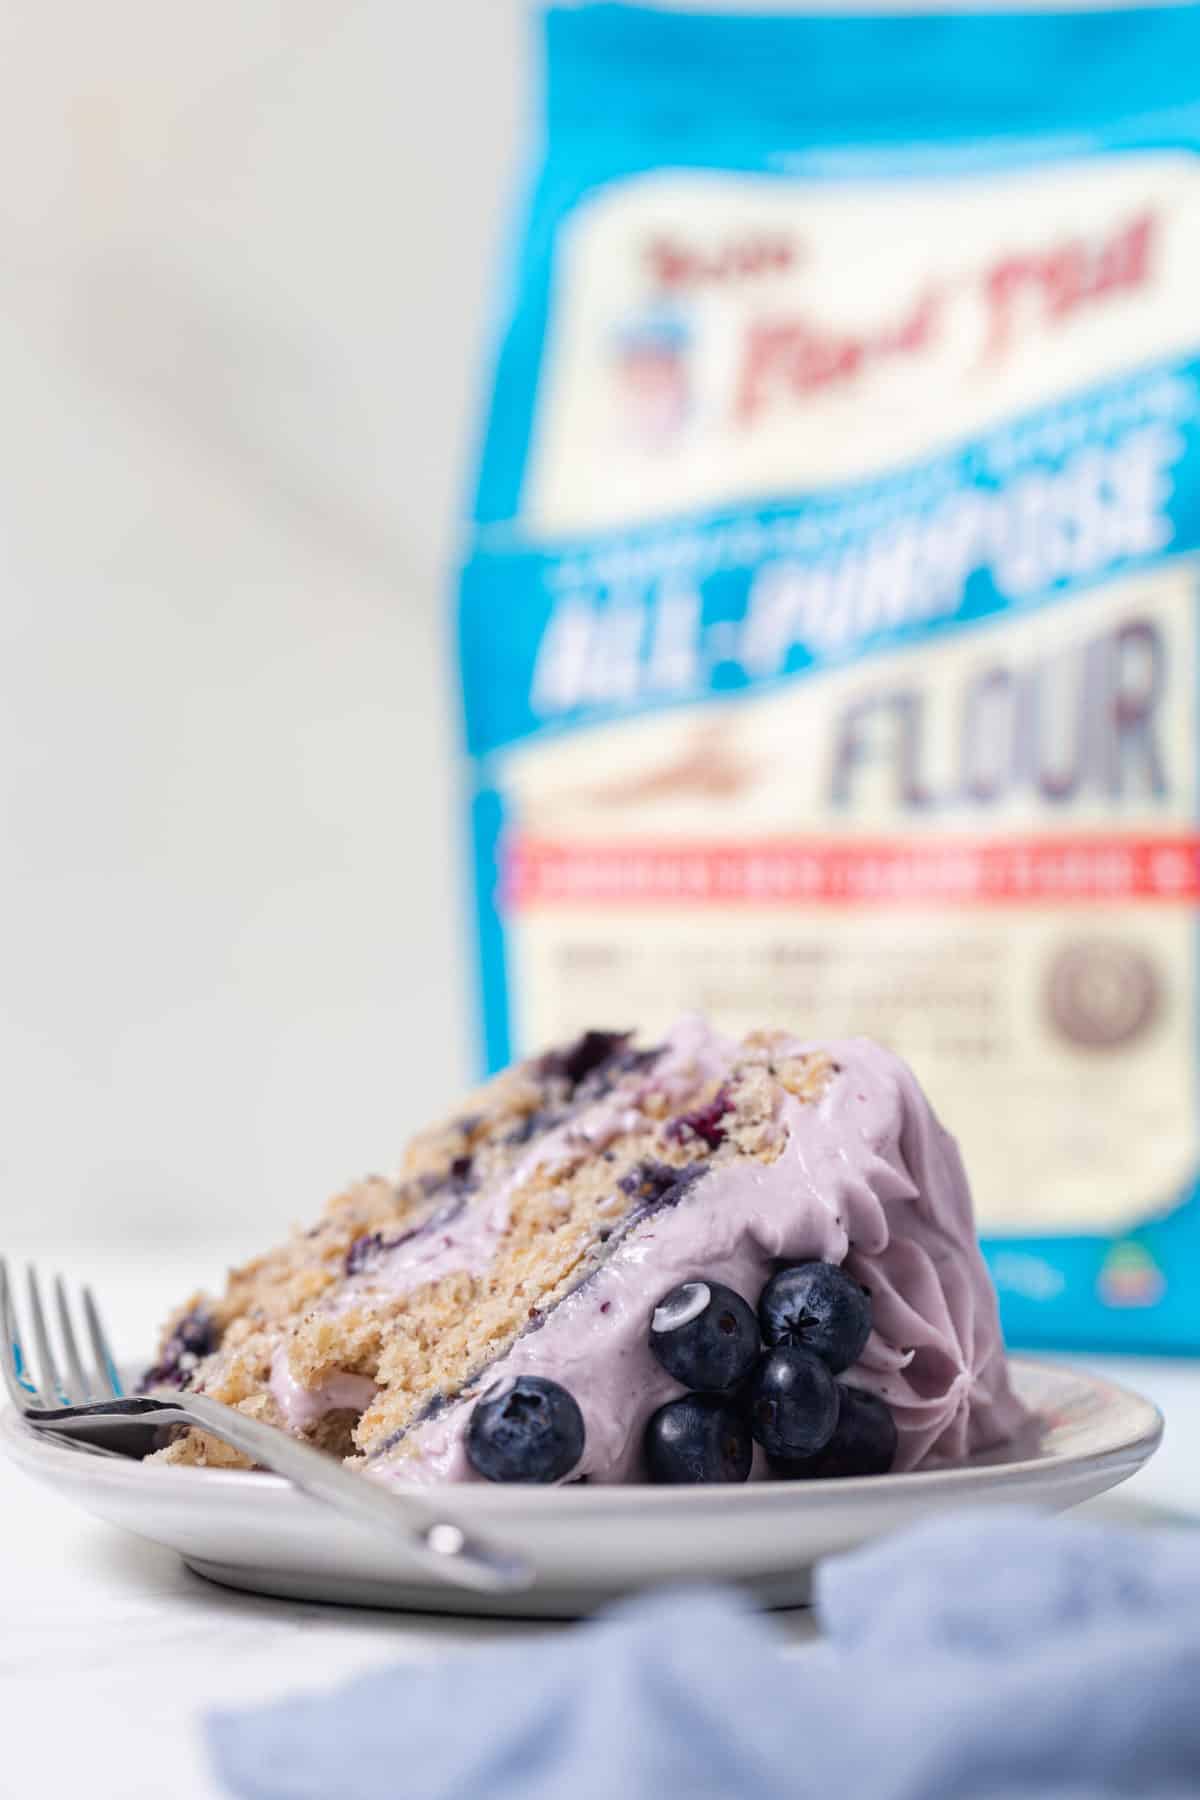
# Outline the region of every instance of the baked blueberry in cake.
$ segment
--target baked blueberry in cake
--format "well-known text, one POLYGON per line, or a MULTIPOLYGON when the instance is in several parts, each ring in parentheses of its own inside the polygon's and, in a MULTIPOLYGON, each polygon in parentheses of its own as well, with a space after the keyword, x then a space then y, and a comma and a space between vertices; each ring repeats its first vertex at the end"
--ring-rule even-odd
MULTIPOLYGON (((231 1275, 222 1298, 195 1297, 170 1320, 149 1383, 193 1387, 301 1435, 366 1472, 394 1482, 696 1482, 845 1477, 949 1463, 1009 1439, 1025 1417, 1010 1385, 993 1290, 977 1245, 967 1179, 957 1150, 904 1062, 869 1040, 810 1042, 773 1030, 732 1041, 690 1016, 656 1043, 638 1044, 629 1032, 595 1031, 507 1070, 472 1096, 452 1119, 415 1139, 397 1179, 371 1178, 335 1197, 315 1226, 231 1275)), ((176 1463, 237 1465, 238 1454, 190 1429, 159 1454, 176 1463)))

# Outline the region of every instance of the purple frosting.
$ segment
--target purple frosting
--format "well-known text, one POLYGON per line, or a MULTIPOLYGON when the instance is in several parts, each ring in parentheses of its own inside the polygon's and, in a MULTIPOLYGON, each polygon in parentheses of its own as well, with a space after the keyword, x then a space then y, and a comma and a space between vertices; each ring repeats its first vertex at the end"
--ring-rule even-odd
MULTIPOLYGON (((899 1432, 898 1470, 958 1459, 1011 1438, 1025 1418, 1009 1383, 993 1288, 976 1241, 968 1183, 956 1145, 939 1124, 907 1064, 867 1039, 815 1044, 796 1040, 774 1054, 825 1054, 836 1070, 821 1099, 802 1102, 780 1087, 776 1124, 780 1148, 772 1162, 746 1154, 692 1170, 670 1204, 653 1205, 653 1171, 647 1175, 647 1210, 617 1230, 609 1260, 488 1369, 489 1379, 525 1373, 547 1376, 569 1388, 584 1414, 587 1444, 575 1475, 606 1483, 642 1479, 641 1437, 651 1412, 682 1391, 652 1356, 648 1344, 648 1319, 663 1293, 696 1276, 724 1282, 753 1303, 779 1260, 824 1259, 845 1267, 871 1290, 875 1326, 865 1351, 846 1378, 881 1397, 892 1410, 899 1432)), ((690 1018, 674 1028, 652 1070, 631 1091, 624 1086, 563 1128, 575 1143, 601 1144, 627 1122, 631 1106, 652 1090, 693 1091, 698 1080, 725 1080, 740 1049, 690 1018)), ((474 1396, 469 1394, 416 1427, 375 1470, 396 1480, 426 1483, 474 1479, 462 1443, 474 1396)), ((487 1238, 502 1228, 514 1190, 537 1163, 553 1160, 561 1148, 552 1132, 490 1204, 485 1194, 477 1202, 487 1238)))

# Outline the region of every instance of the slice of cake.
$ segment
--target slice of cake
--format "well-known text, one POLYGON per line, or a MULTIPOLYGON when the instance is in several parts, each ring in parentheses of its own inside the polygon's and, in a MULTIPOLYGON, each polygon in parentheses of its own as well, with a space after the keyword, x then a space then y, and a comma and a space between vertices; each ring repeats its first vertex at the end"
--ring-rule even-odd
MULTIPOLYGON (((319 1224, 233 1274, 222 1299, 195 1298, 170 1322, 147 1385, 190 1386, 289 1429, 380 1477, 422 1483, 467 1480, 691 1481, 865 1473, 954 1461, 1009 1439, 1025 1415, 1009 1384, 993 1290, 976 1242, 968 1185, 959 1154, 905 1063, 869 1040, 813 1043, 766 1031, 731 1042, 689 1017, 657 1044, 638 1046, 629 1033, 597 1031, 506 1071, 472 1096, 458 1115, 413 1142, 398 1180, 370 1179, 333 1199, 319 1224)), ((159 1453, 172 1462, 238 1464, 237 1455, 193 1429, 159 1453)))

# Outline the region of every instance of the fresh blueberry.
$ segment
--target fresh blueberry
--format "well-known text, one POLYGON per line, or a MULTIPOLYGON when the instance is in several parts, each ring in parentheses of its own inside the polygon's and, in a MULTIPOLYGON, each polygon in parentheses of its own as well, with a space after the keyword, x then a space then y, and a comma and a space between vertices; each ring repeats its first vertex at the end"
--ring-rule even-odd
POLYGON ((550 1379, 530 1375, 498 1380, 483 1394, 472 1412, 466 1439, 466 1453, 474 1469, 488 1481, 554 1484, 576 1467, 584 1450, 585 1426, 579 1406, 568 1391, 550 1379))
POLYGON ((753 1447, 745 1419, 732 1405, 716 1395, 690 1394, 666 1404, 651 1417, 646 1429, 644 1447, 650 1480, 665 1484, 746 1482, 750 1471, 753 1447))
POLYGON ((761 1349, 757 1320, 751 1308, 741 1296, 722 1284, 695 1278, 673 1289, 662 1298, 652 1315, 649 1339, 651 1350, 661 1365, 685 1387, 706 1392, 726 1392, 738 1386, 750 1373, 761 1349))
POLYGON ((834 1374, 840 1373, 860 1357, 873 1325, 870 1294, 841 1268, 827 1262, 815 1261, 792 1266, 779 1271, 767 1284, 759 1299, 759 1317, 765 1342, 770 1346, 790 1345, 804 1347, 820 1357, 834 1374))
POLYGON ((789 1459, 810 1456, 823 1449, 834 1433, 838 1417, 839 1389, 826 1365, 811 1351, 796 1345, 782 1345, 768 1351, 759 1362, 748 1388, 752 1434, 771 1456, 789 1459))
POLYGON ((838 1421, 833 1434, 826 1446, 814 1455, 794 1460, 771 1459, 772 1472, 785 1479, 821 1479, 886 1474, 894 1463, 898 1440, 894 1418, 884 1402, 869 1392, 838 1383, 840 1392, 838 1421))

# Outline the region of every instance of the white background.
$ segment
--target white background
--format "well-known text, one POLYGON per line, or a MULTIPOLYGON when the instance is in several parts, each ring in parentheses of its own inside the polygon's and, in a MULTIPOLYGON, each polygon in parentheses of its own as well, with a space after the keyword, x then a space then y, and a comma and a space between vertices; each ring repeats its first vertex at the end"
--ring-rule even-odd
POLYGON ((0 18, 0 939, 0 1249, 75 1247, 123 1236, 144 1248, 210 1239, 231 1256, 261 1247, 349 1176, 395 1163, 408 1130, 446 1103, 473 1068, 467 890, 454 785, 457 714, 451 623, 453 536, 468 482, 488 324, 482 303, 514 192, 532 63, 518 0, 211 0, 199 9, 135 0, 61 8, 14 0, 0 18))

